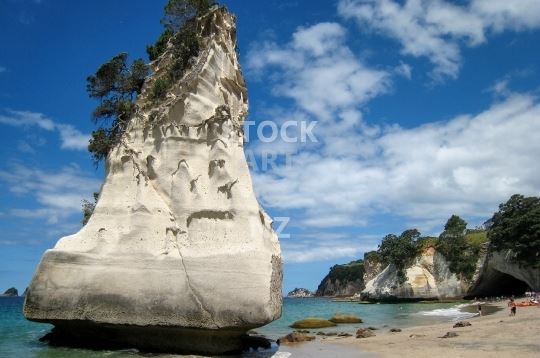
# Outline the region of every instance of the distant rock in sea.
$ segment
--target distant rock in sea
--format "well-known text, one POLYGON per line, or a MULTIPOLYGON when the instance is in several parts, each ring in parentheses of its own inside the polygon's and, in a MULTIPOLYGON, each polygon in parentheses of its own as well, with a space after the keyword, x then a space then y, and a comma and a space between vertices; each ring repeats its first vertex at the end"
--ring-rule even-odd
POLYGON ((12 287, 8 289, 0 296, 5 297, 18 297, 18 290, 16 288, 12 287))
POLYGON ((304 288, 295 288, 294 290, 290 291, 287 295, 287 297, 292 298, 306 298, 313 297, 314 295, 314 293, 304 288))
POLYGON ((247 90, 238 60, 235 16, 223 7, 215 6, 194 20, 195 42, 200 48, 198 55, 190 59, 186 70, 171 76, 179 50, 172 39, 163 55, 151 64, 154 73, 146 79, 134 111, 120 142, 109 152, 106 165, 106 177, 93 213, 86 225, 76 234, 60 239, 54 248, 45 252, 28 290, 23 314, 30 320, 55 324, 52 340, 59 342, 83 342, 136 348, 150 352, 218 354, 240 351, 243 346, 242 339, 247 331, 267 324, 280 317, 282 305, 282 263, 279 243, 270 218, 257 201, 244 151, 244 120, 248 112, 247 90), (166 81, 173 81, 164 95, 156 99, 156 89, 166 81))

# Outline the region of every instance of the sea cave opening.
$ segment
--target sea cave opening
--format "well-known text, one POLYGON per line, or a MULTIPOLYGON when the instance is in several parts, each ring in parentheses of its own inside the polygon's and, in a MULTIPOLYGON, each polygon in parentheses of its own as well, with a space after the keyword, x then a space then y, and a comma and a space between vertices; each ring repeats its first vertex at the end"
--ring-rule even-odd
POLYGON ((516 278, 513 276, 496 270, 492 270, 485 281, 475 289, 471 293, 466 299, 472 299, 476 297, 500 297, 521 296, 529 289, 529 285, 525 282, 516 278))

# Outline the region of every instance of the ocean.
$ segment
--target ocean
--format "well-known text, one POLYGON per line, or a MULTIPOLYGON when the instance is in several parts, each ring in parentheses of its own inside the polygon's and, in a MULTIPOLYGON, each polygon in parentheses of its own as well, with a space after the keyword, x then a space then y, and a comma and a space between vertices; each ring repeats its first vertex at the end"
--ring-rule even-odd
MULTIPOLYGON (((337 331, 354 332, 357 328, 372 326, 382 329, 396 327, 396 328, 452 321, 469 318, 475 315, 474 308, 466 312, 467 305, 452 303, 415 303, 393 304, 361 304, 349 302, 334 302, 325 298, 299 298, 295 299, 285 298, 282 318, 264 327, 258 328, 257 332, 271 338, 275 339, 292 331, 288 326, 295 321, 308 317, 330 318, 334 313, 344 313, 355 314, 363 318, 364 324, 340 325, 335 328, 321 329, 325 332, 337 331)), ((0 298, 0 358, 16 357, 57 358, 86 358, 109 357, 113 358, 164 357, 173 357, 169 355, 141 354, 134 350, 116 351, 93 351, 87 350, 49 347, 44 343, 39 342, 39 338, 43 336, 51 329, 52 325, 29 322, 22 315, 23 298, 0 298)), ((268 352, 250 353, 243 354, 242 358, 272 357, 277 347, 268 352)), ((291 355, 278 353, 274 357, 287 357, 291 355)))

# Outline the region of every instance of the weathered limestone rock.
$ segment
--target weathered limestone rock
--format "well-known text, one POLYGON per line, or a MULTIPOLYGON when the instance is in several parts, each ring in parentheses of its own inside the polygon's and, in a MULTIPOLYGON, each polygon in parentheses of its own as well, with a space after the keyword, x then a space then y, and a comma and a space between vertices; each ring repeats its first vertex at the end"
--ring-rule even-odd
POLYGON ((519 264, 513 258, 510 252, 491 252, 486 243, 480 253, 474 275, 470 281, 461 279, 450 271, 448 261, 432 247, 425 250, 421 255, 417 257, 412 265, 406 269, 406 283, 399 285, 397 271, 393 265, 389 265, 379 274, 367 283, 361 294, 363 299, 377 301, 416 300, 467 298, 495 296, 506 296, 523 294, 527 290, 531 289, 535 291, 540 290, 540 269, 519 264))
POLYGON ((527 290, 540 291, 540 269, 519 264, 513 258, 510 252, 489 252, 485 249, 479 261, 478 267, 474 277, 473 282, 467 296, 470 297, 481 297, 495 295, 504 295, 521 294, 527 290))
POLYGON ((152 83, 164 72, 171 56, 168 51, 154 64, 155 72, 146 82, 137 104, 137 113, 130 123, 120 144, 108 156, 106 177, 94 212, 87 225, 74 235, 62 238, 53 249, 46 251, 36 271, 26 297, 24 313, 29 320, 53 323, 60 334, 88 340, 102 340, 153 351, 220 353, 238 350, 241 346, 241 337, 247 330, 267 324, 280 316, 282 301, 281 287, 282 275, 280 248, 271 220, 257 202, 243 150, 243 122, 248 110, 246 89, 237 58, 235 19, 226 9, 215 7, 197 23, 203 45, 190 70, 175 84, 164 100, 157 104, 152 101, 149 94, 152 83))
POLYGON ((437 252, 434 248, 430 247, 423 252, 423 254, 417 257, 412 265, 406 269, 405 275, 407 279, 404 284, 399 284, 397 271, 393 265, 389 265, 378 275, 366 284, 366 288, 362 292, 362 298, 370 300, 413 300, 453 298, 462 297, 467 291, 468 285, 457 278, 457 276, 449 270, 449 265, 443 256, 437 252))

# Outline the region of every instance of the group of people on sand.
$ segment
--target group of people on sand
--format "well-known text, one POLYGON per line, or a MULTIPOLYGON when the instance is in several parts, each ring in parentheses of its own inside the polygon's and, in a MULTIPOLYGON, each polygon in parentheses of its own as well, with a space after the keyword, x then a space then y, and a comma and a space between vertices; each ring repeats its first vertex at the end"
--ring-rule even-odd
MULTIPOLYGON (((526 296, 530 298, 528 302, 522 302, 518 303, 516 302, 514 296, 510 297, 508 302, 507 305, 510 311, 509 312, 509 316, 515 316, 517 311, 517 307, 538 306, 540 306, 539 297, 538 293, 533 293, 532 295, 528 295, 526 296)), ((477 310, 478 308, 478 315, 482 317, 482 304, 478 302, 477 310)))

